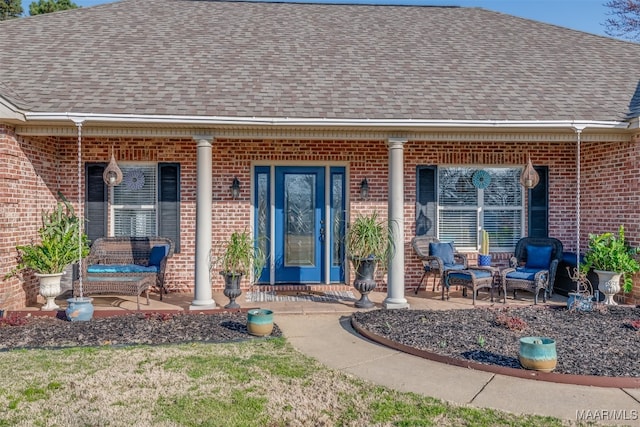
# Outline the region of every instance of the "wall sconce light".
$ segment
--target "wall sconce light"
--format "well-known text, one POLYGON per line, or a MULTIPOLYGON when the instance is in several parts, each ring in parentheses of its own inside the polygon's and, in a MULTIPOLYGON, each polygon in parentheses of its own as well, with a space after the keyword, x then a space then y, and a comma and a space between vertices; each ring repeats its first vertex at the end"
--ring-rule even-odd
POLYGON ((240 183, 236 176, 234 178, 232 184, 229 188, 230 188, 232 199, 236 200, 239 198, 240 194, 240 183))
POLYGON ((105 169, 103 173, 103 179, 106 184, 110 187, 117 186, 122 182, 123 176, 122 172, 116 163, 112 147, 112 154, 111 159, 108 165, 105 169))
POLYGON ((360 186, 360 195, 362 199, 367 199, 369 195, 369 186, 367 178, 365 178, 361 181, 360 186))
POLYGON ((529 155, 527 164, 523 170, 521 175, 520 180, 521 185, 527 189, 531 189, 535 187, 539 182, 539 175, 535 170, 532 164, 531 160, 529 155))

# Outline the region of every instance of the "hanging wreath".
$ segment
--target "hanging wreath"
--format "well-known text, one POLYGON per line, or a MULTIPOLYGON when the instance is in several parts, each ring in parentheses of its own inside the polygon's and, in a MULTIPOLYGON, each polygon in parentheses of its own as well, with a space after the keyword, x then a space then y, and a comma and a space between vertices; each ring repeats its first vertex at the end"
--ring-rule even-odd
POLYGON ((491 180, 491 176, 487 171, 483 170, 477 170, 472 177, 472 182, 475 187, 479 189, 483 189, 487 188, 490 184, 491 180))
POLYGON ((134 191, 142 189, 145 183, 145 179, 143 171, 140 169, 132 169, 126 173, 123 179, 126 189, 134 191))

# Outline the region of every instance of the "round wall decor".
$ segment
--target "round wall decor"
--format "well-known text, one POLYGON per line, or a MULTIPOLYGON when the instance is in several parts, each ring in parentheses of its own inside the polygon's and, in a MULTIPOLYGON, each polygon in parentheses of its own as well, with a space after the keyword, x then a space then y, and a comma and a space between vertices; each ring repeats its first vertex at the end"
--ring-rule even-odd
POLYGON ((491 180, 491 176, 487 171, 483 170, 477 170, 472 177, 472 183, 476 188, 483 189, 487 188, 490 184, 491 180))
POLYGON ((145 183, 145 179, 143 171, 140 169, 132 169, 125 174, 123 181, 127 189, 132 190, 141 190, 145 183))

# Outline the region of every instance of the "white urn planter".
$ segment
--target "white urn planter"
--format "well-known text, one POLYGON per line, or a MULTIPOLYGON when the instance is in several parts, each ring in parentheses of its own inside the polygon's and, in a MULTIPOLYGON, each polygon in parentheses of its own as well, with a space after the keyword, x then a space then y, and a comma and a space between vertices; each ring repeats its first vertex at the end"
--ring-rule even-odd
POLYGON ((56 310, 60 308, 55 302, 55 298, 61 293, 61 279, 64 273, 44 274, 35 273, 36 277, 38 277, 40 281, 40 286, 39 290, 41 295, 46 299, 46 303, 41 308, 41 310, 56 310))
POLYGON ((617 305, 613 298, 621 289, 620 281, 622 274, 610 271, 596 270, 594 268, 594 272, 598 275, 599 282, 598 287, 598 291, 603 293, 606 297, 602 304, 609 305, 617 305))

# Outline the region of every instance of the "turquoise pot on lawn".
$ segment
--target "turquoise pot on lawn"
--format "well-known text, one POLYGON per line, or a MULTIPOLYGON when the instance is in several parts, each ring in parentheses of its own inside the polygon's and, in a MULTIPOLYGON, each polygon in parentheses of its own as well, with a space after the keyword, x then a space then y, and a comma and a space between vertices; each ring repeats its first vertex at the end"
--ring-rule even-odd
POLYGON ((522 337, 520 340, 520 347, 519 360, 521 365, 526 369, 537 370, 543 372, 552 372, 555 368, 557 364, 557 356, 555 339, 543 337, 522 337))
POLYGON ((252 309, 247 312, 247 329, 249 334, 257 336, 266 336, 271 334, 273 330, 273 311, 266 309, 252 309))

